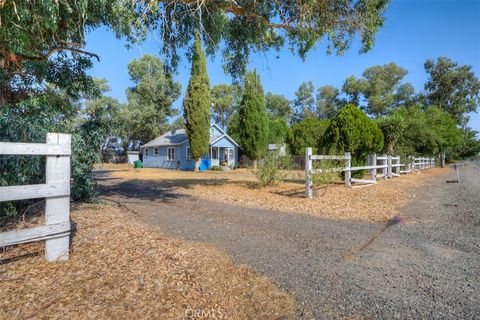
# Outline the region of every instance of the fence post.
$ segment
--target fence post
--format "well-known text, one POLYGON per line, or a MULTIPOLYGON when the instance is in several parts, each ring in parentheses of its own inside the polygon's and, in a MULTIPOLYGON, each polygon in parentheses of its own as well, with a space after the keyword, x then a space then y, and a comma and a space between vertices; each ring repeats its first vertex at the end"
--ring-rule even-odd
POLYGON ((350 152, 346 152, 345 155, 346 160, 345 163, 344 180, 346 188, 347 187, 351 187, 351 156, 350 152))
MULTIPOLYGON (((70 185, 70 156, 55 156, 46 156, 46 184, 63 183, 70 185)), ((45 209, 45 224, 48 225, 66 222, 70 222, 70 195, 64 196, 46 198, 45 209)), ((59 261, 68 260, 69 252, 69 246, 70 234, 62 234, 57 238, 46 240, 45 247, 45 254, 47 261, 59 261)), ((53 144, 66 145, 71 149, 71 136, 66 134, 51 133, 47 133, 46 144, 53 144)))
POLYGON ((400 170, 401 172, 400 167, 401 161, 400 156, 397 156, 396 165, 397 165, 395 169, 396 174, 399 176, 400 176, 400 170))
POLYGON ((382 155, 382 157, 385 159, 382 159, 382 166, 385 166, 382 169, 382 173, 383 179, 387 179, 388 174, 388 165, 387 161, 388 162, 386 158, 388 157, 386 155, 382 155), (386 165, 387 167, 385 167, 386 165))
POLYGON ((392 178, 392 159, 391 155, 388 155, 387 160, 387 176, 388 178, 392 178))
POLYGON ((442 152, 440 156, 441 157, 440 161, 441 167, 442 169, 445 165, 445 152, 442 152))
POLYGON ((305 189, 306 197, 308 198, 312 198, 313 196, 313 184, 311 175, 312 165, 312 158, 311 160, 312 152, 312 148, 306 148, 305 165, 305 189))
MULTIPOLYGON (((368 155, 367 160, 367 165, 370 166, 376 166, 377 163, 376 154, 370 154, 372 155, 368 155)), ((376 168, 374 168, 370 170, 371 175, 371 179, 372 181, 376 181, 376 168)))

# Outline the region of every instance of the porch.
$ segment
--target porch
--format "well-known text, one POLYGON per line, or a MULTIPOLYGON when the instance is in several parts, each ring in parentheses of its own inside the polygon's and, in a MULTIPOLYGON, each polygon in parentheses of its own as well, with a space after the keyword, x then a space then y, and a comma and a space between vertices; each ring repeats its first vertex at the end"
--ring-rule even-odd
POLYGON ((210 152, 211 166, 234 166, 235 164, 234 148, 230 147, 211 146, 210 148, 210 152))

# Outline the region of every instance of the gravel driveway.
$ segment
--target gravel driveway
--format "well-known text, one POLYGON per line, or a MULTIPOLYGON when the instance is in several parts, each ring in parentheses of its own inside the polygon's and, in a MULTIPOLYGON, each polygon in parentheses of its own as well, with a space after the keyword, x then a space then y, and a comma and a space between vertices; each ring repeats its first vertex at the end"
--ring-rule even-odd
POLYGON ((301 213, 295 214, 243 208, 211 202, 177 194, 165 187, 139 180, 126 180, 111 178, 106 171, 97 172, 102 197, 122 204, 137 213, 138 219, 146 224, 160 227, 165 234, 185 239, 211 243, 227 251, 236 263, 244 263, 271 279, 295 298, 298 306, 297 316, 301 319, 366 318, 384 319, 389 318, 472 319, 480 315, 480 164, 471 162, 461 172, 461 184, 448 184, 444 182, 453 178, 453 170, 449 175, 429 178, 428 188, 413 191, 416 200, 400 210, 400 216, 386 224, 352 220, 332 220, 312 217, 301 213))

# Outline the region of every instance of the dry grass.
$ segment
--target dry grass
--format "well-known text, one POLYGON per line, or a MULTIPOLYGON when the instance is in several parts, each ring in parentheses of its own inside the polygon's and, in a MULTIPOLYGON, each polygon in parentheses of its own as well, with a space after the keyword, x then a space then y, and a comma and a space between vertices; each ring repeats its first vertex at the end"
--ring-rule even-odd
POLYGON ((35 243, 16 247, 0 256, 0 319, 192 319, 196 318, 225 319, 287 319, 293 316, 293 300, 275 287, 266 279, 250 271, 247 267, 234 265, 226 255, 214 248, 166 238, 154 230, 133 222, 130 215, 119 208, 105 205, 82 205, 72 211, 72 217, 77 229, 71 245, 70 261, 59 263, 48 263, 43 260, 43 243, 35 243))
MULTIPOLYGON (((346 188, 341 184, 315 190, 315 197, 311 199, 305 199, 303 181, 285 183, 277 187, 261 188, 257 186, 255 176, 250 170, 240 169, 228 172, 215 172, 211 171, 198 173, 190 172, 148 168, 127 170, 125 165, 109 165, 107 169, 112 170, 110 174, 117 178, 153 181, 160 185, 167 184, 175 189, 178 193, 191 195, 205 199, 243 206, 298 213, 331 218, 346 219, 358 219, 378 221, 385 221, 396 214, 395 210, 409 201, 415 194, 415 189, 426 185, 430 177, 446 173, 447 169, 433 168, 418 174, 411 174, 388 180, 380 180, 376 185, 360 188, 346 188)), ((296 171, 293 178, 301 178, 296 171)))

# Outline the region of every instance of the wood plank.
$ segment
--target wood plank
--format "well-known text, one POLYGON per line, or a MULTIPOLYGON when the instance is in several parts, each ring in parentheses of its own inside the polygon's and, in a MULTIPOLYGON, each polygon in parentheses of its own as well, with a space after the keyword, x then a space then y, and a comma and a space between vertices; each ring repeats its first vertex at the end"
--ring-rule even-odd
POLYGON ((4 142, 0 142, 0 154, 9 155, 57 155, 62 156, 71 155, 70 145, 65 144, 53 144, 31 143, 20 143, 4 142))
POLYGON ((68 236, 70 229, 70 221, 62 223, 47 225, 24 229, 14 230, 0 233, 0 247, 3 247, 23 243, 41 240, 44 240, 48 238, 55 238, 61 235, 68 236))
POLYGON ((70 183, 62 183, 46 184, 28 185, 14 186, 0 187, 0 202, 5 201, 10 201, 31 199, 52 197, 63 196, 68 196, 70 193, 70 183))
POLYGON ((350 159, 345 156, 329 155, 312 155, 311 158, 313 160, 343 160, 350 159))
POLYGON ((351 178, 351 182, 358 183, 375 184, 376 182, 375 180, 371 180, 361 179, 351 178))

